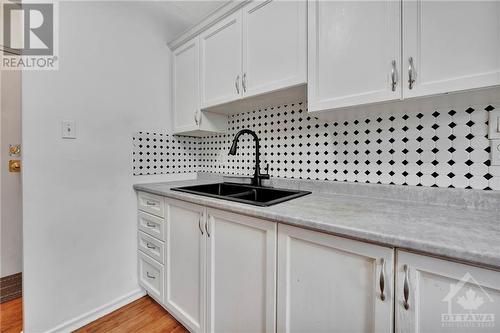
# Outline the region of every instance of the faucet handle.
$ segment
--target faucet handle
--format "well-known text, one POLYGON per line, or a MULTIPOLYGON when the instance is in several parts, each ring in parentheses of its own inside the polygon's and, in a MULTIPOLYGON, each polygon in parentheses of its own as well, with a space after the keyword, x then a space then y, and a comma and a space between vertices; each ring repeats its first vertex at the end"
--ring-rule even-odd
POLYGON ((266 168, 265 166, 266 173, 265 174, 261 174, 260 173, 259 178, 264 179, 270 179, 269 170, 269 164, 266 164, 266 168))

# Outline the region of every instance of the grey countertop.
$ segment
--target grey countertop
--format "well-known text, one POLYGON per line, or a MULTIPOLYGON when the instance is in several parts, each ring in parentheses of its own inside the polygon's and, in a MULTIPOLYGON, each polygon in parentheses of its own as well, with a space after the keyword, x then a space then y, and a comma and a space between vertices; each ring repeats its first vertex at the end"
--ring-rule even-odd
MULTIPOLYGON (((420 201, 408 201, 376 197, 341 193, 332 193, 321 189, 322 186, 309 184, 301 189, 312 187, 314 192, 309 195, 269 207, 260 207, 174 191, 170 188, 206 183, 213 183, 214 179, 207 178, 189 181, 143 184, 134 185, 135 189, 176 199, 274 221, 388 246, 401 248, 436 255, 500 269, 500 211, 493 209, 480 209, 454 205, 438 205, 420 201)), ((496 192, 487 198, 473 197, 478 202, 488 201, 494 206, 500 196, 496 192)), ((355 184, 357 190, 366 184, 355 184)), ((379 189, 372 185, 369 189, 379 189)))

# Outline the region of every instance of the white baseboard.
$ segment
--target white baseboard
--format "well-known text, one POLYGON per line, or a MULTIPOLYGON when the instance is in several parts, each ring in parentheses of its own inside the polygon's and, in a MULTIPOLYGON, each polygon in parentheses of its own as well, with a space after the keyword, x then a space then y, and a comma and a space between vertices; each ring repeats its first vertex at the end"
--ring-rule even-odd
POLYGON ((45 332, 47 333, 64 333, 71 332, 114 311, 121 307, 134 301, 140 298, 146 294, 144 290, 138 289, 130 293, 120 297, 108 303, 94 309, 84 314, 74 318, 59 325, 45 332))

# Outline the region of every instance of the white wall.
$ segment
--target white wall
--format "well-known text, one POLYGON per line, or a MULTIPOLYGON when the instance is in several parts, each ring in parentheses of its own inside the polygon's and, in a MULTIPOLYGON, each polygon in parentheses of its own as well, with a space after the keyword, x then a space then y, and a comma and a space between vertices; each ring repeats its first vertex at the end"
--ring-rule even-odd
MULTIPOLYGON (((22 207, 21 184, 21 174, 9 172, 8 168, 9 154, 9 144, 17 144, 21 143, 21 75, 19 71, 2 71, 0 77, 1 121, 1 135, 0 139, 1 147, 0 167, 1 171, 0 179, 1 177, 0 187, 1 191, 0 224, 0 278, 21 272, 22 268, 22 207)), ((19 159, 15 157, 11 159, 19 159)))
POLYGON ((150 8, 132 2, 60 2, 60 62, 58 72, 23 72, 23 131, 24 157, 23 191, 24 199, 24 295, 25 333, 44 332, 58 327, 64 331, 70 330, 65 324, 86 313, 137 290, 136 265, 136 200, 132 184, 138 182, 148 182, 186 176, 154 176, 143 178, 132 176, 132 134, 135 130, 170 129, 169 90, 169 53, 166 43, 169 37, 161 21, 150 16, 150 8), (76 120, 78 138, 74 140, 60 139, 62 119, 76 120))

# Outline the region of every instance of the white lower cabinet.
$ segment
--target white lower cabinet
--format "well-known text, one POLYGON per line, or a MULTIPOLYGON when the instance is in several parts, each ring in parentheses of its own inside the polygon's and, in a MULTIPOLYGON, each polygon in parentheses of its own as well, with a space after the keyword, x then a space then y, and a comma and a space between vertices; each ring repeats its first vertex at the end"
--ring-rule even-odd
MULTIPOLYGON (((156 197, 154 207, 161 207, 162 218, 139 212, 138 252, 139 282, 148 293, 161 304, 191 332, 229 333, 314 332, 382 332, 395 333, 497 332, 500 325, 500 272, 493 270, 398 250, 395 262, 394 249, 210 208, 173 199, 156 197)), ((143 193, 139 193, 139 210, 151 212, 151 205, 144 204, 144 200, 153 198, 143 193)))
POLYGON ((396 317, 396 332, 403 333, 476 332, 499 332, 500 322, 500 272, 402 251, 398 251, 397 255, 396 290, 396 301, 395 305, 396 317))
POLYGON ((166 199, 167 210, 166 227, 166 275, 165 306, 182 324, 192 332, 203 332, 205 323, 205 238, 201 232, 204 207, 173 199, 166 199))
POLYGON ((138 260, 139 280, 140 284, 145 288, 150 295, 158 301, 161 302, 163 298, 164 292, 164 266, 160 264, 140 251, 138 253, 138 260))
POLYGON ((207 332, 266 332, 270 333, 275 331, 276 259, 276 233, 277 223, 248 217, 219 210, 207 209, 208 222, 207 281, 208 300, 207 311, 207 332))
POLYGON ((393 325, 393 250, 388 248, 280 224, 278 228, 278 288, 277 332, 391 332, 393 325))

